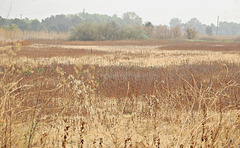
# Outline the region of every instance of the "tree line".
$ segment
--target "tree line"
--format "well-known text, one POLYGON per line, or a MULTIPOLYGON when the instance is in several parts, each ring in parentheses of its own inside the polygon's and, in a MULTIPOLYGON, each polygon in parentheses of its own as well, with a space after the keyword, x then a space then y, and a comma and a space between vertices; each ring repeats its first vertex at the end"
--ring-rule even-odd
POLYGON ((64 32, 68 32, 73 28, 74 28, 79 25, 90 22, 96 24, 100 24, 108 22, 114 22, 119 25, 133 25, 131 26, 137 25, 141 25, 142 23, 142 19, 137 15, 133 12, 128 12, 124 13, 122 17, 119 17, 116 15, 111 16, 98 14, 92 14, 86 13, 82 13, 65 15, 64 14, 52 16, 46 18, 39 21, 38 19, 34 19, 32 20, 27 18, 23 19, 17 19, 19 18, 11 19, 6 19, 0 16, 0 27, 3 27, 10 26, 13 24, 17 25, 20 30, 25 31, 49 31, 64 32))
POLYGON ((169 26, 165 25, 154 25, 150 22, 143 23, 142 18, 138 16, 135 12, 126 12, 120 18, 116 15, 111 16, 98 14, 91 14, 83 12, 83 13, 64 15, 63 14, 54 16, 48 17, 40 21, 36 19, 31 20, 27 18, 23 19, 5 19, 0 16, 0 27, 7 29, 19 29, 23 31, 40 31, 71 32, 70 40, 108 40, 131 39, 176 39, 184 37, 190 39, 191 39, 197 36, 197 34, 203 34, 214 35, 218 33, 218 35, 240 35, 240 24, 234 23, 224 22, 220 22, 218 28, 215 24, 207 25, 202 23, 196 18, 191 18, 188 22, 184 23, 178 18, 174 18, 170 20, 169 26))
POLYGON ((175 18, 171 19, 169 24, 170 24, 171 27, 176 26, 180 26, 182 30, 183 30, 187 28, 195 28, 198 33, 200 34, 217 35, 240 35, 240 24, 232 22, 228 23, 230 22, 220 21, 217 28, 216 24, 215 26, 214 24, 208 25, 201 23, 197 18, 193 18, 188 21, 189 22, 184 23, 178 18, 175 18))

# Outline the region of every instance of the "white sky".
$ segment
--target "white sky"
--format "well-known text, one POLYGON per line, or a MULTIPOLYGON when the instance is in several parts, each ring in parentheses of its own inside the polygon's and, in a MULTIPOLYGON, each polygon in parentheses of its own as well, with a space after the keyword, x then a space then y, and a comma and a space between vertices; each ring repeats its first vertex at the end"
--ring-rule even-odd
POLYGON ((52 15, 61 14, 73 14, 81 12, 85 9, 89 13, 95 13, 111 15, 116 14, 121 17, 124 12, 134 11, 138 15, 145 21, 151 21, 154 25, 163 24, 168 25, 171 18, 178 17, 184 22, 189 20, 194 17, 197 17, 202 23, 209 24, 213 23, 216 24, 217 16, 220 16, 220 21, 223 21, 240 23, 240 0, 163 0, 101 0, 0 0, 0 16, 6 18, 9 11, 11 10, 9 18, 20 18, 20 14, 22 14, 23 18, 27 17, 31 19, 43 19, 52 15), (11 6, 11 1, 12 1, 12 9, 11 6))

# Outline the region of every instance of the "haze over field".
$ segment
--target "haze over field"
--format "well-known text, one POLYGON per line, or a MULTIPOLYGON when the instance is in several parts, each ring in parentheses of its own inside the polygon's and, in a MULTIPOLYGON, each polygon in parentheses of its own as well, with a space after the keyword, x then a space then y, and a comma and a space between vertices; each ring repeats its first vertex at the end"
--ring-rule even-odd
POLYGON ((240 23, 240 17, 239 19, 240 9, 240 0, 210 0, 212 1, 206 0, 184 0, 180 1, 178 0, 160 1, 150 0, 146 1, 130 0, 103 0, 105 1, 92 0, 50 0, 0 0, 0 16, 7 17, 10 11, 9 18, 20 18, 20 17, 34 19, 43 19, 52 15, 63 14, 70 14, 82 12, 85 8, 85 12, 92 13, 97 13, 111 15, 116 14, 121 17, 124 12, 132 11, 136 12, 138 15, 142 17, 143 21, 150 21, 156 25, 160 24, 164 24, 168 25, 171 18, 177 17, 181 19, 185 22, 194 17, 196 17, 202 22, 206 24, 210 24, 212 23, 216 24, 217 16, 220 16, 220 21, 223 21, 240 23))

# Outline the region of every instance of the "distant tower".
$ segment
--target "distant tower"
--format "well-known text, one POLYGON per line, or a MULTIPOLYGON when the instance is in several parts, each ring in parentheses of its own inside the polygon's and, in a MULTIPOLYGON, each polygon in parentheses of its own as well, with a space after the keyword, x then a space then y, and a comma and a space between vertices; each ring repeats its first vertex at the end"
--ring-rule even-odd
POLYGON ((85 7, 83 10, 83 14, 85 14, 85 7))

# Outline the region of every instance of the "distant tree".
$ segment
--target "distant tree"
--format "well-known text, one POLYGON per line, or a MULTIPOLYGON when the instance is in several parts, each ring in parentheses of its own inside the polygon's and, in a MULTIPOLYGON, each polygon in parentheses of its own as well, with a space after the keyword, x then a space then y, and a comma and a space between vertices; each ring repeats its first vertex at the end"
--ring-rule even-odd
POLYGON ((191 29, 195 28, 196 31, 202 34, 203 34, 207 33, 205 32, 206 28, 207 27, 203 26, 201 22, 196 18, 194 18, 190 19, 185 25, 185 28, 191 28, 191 29))
POLYGON ((118 39, 118 35, 119 29, 118 25, 114 22, 110 22, 112 23, 107 23, 104 25, 104 29, 102 33, 104 37, 104 40, 114 40, 118 39))
POLYGON ((171 19, 169 25, 170 23, 170 27, 171 27, 181 26, 182 21, 178 18, 173 18, 171 19))
POLYGON ((168 28, 168 26, 164 25, 159 25, 155 27, 155 38, 158 39, 167 39, 171 38, 171 32, 168 28))
POLYGON ((125 35, 120 38, 123 39, 132 39, 130 40, 134 39, 137 40, 146 38, 145 37, 144 35, 144 31, 142 27, 143 26, 129 26, 131 27, 126 27, 122 28, 122 29, 121 33, 125 35))
POLYGON ((213 31, 211 27, 212 26, 207 26, 206 29, 206 34, 210 36, 213 35, 213 31))
POLYGON ((96 34, 95 30, 96 26, 94 24, 90 23, 87 23, 83 24, 77 27, 71 31, 71 35, 70 40, 75 40, 90 41, 96 40, 96 34))
POLYGON ((7 25, 7 19, 5 19, 0 16, 0 27, 7 25))
POLYGON ((219 35, 240 35, 240 24, 235 23, 231 22, 232 23, 224 22, 220 22, 219 25, 219 35))
POLYGON ((171 27, 172 38, 173 37, 175 39, 179 39, 182 35, 182 33, 179 25, 178 25, 174 27, 171 27))
POLYGON ((144 29, 145 35, 148 37, 146 38, 150 38, 148 39, 154 38, 154 25, 150 22, 146 22, 144 26, 145 26, 144 29))
POLYGON ((119 17, 115 14, 111 17, 112 22, 115 22, 117 25, 121 25, 122 27, 123 23, 123 19, 119 17))
POLYGON ((215 34, 217 29, 217 26, 216 26, 212 23, 210 26, 213 32, 213 34, 215 34))
POLYGON ((71 26, 71 20, 69 19, 64 15, 55 15, 57 16, 52 16, 47 18, 43 20, 42 21, 42 22, 49 31, 64 32, 68 32, 70 30, 71 26))
POLYGON ((18 25, 16 24, 13 24, 4 26, 3 27, 5 30, 18 31, 19 29, 18 25))
POLYGON ((195 28, 188 28, 185 30, 185 34, 186 38, 190 40, 191 39, 195 39, 196 38, 198 33, 195 28))
POLYGON ((40 31, 45 30, 45 26, 41 23, 40 24, 39 20, 36 19, 32 21, 29 25, 29 27, 30 27, 32 31, 40 31))
POLYGON ((144 37, 143 29, 139 26, 129 26, 121 27, 117 25, 117 24, 113 22, 102 24, 96 24, 88 22, 83 24, 82 24, 75 28, 71 30, 71 35, 70 40, 81 40, 85 41, 104 40, 113 40, 132 39, 143 39, 144 37))
POLYGON ((16 19, 13 19, 9 25, 12 24, 16 24, 17 25, 19 29, 24 30, 29 30, 29 24, 28 24, 23 20, 15 18, 16 19))
POLYGON ((128 25, 131 25, 136 26, 137 25, 138 26, 142 25, 142 18, 141 18, 134 12, 127 12, 123 14, 122 18, 124 23, 128 25))
POLYGON ((143 26, 147 27, 151 27, 154 28, 154 25, 150 22, 149 21, 144 23, 146 24, 143 26))
POLYGON ((83 23, 83 19, 77 16, 73 16, 75 17, 71 18, 71 23, 74 25, 72 26, 76 26, 82 23, 83 23))
POLYGON ((194 18, 190 19, 187 23, 188 26, 192 28, 197 27, 198 27, 202 24, 201 23, 197 18, 194 18))

